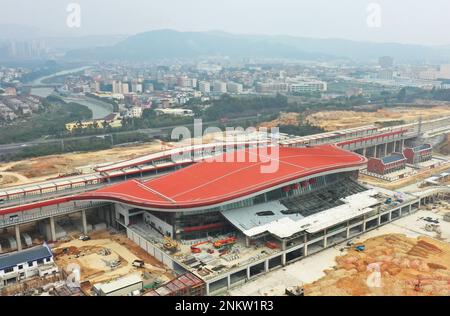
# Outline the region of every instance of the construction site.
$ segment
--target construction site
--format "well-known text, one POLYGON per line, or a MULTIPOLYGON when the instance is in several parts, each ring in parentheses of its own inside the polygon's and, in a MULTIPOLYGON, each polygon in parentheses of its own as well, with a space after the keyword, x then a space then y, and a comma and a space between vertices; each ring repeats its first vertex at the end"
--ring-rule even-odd
POLYGON ((371 124, 377 124, 381 125, 388 124, 391 122, 398 124, 398 122, 409 123, 417 120, 421 117, 425 120, 438 118, 443 116, 450 115, 450 109, 448 102, 438 102, 435 106, 430 107, 430 101, 424 102, 428 107, 418 107, 422 105, 418 102, 415 108, 413 104, 407 107, 400 107, 380 109, 375 112, 337 111, 322 111, 311 114, 306 117, 306 121, 312 125, 320 127, 327 131, 331 131, 336 130, 356 127, 371 124))
POLYGON ((422 207, 415 213, 336 245, 301 261, 279 270, 229 291, 228 295, 286 295, 286 287, 302 289, 302 294, 306 296, 439 296, 450 296, 450 205, 447 199, 442 199, 422 207))
MULTIPOLYGON (((89 235, 90 239, 85 241, 75 238, 68 241, 61 241, 55 244, 53 249, 56 264, 62 269, 72 268, 74 264, 80 267, 80 279, 81 289, 86 295, 90 295, 93 284, 106 282, 120 278, 133 273, 138 272, 144 281, 144 287, 152 288, 167 282, 175 277, 168 268, 124 236, 123 234, 119 234, 113 231, 103 231, 89 235), (133 262, 139 262, 144 261, 143 265, 136 266, 133 262)), ((65 272, 70 274, 70 270, 65 272)))

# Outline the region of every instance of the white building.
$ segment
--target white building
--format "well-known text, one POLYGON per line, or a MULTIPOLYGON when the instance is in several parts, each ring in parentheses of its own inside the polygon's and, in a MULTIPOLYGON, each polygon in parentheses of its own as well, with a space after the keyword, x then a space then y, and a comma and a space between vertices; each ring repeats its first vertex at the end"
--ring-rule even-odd
POLYGON ((206 81, 200 81, 199 84, 199 91, 206 94, 206 93, 210 93, 211 91, 210 83, 206 81))
POLYGON ((93 289, 92 287, 94 293, 99 296, 125 296, 135 292, 136 290, 140 295, 140 292, 143 288, 143 282, 140 276, 136 274, 132 274, 110 282, 100 283, 94 284, 93 289))
POLYGON ((289 85, 289 91, 292 93, 299 93, 318 92, 322 92, 327 91, 327 83, 322 81, 316 80, 306 80, 304 81, 295 82, 290 84, 289 85))
POLYGON ((141 118, 143 114, 143 109, 140 107, 136 107, 136 106, 127 110, 125 117, 136 118, 141 118))
POLYGON ((233 82, 228 82, 227 85, 227 90, 231 93, 239 94, 243 92, 243 85, 239 83, 233 82))
POLYGON ((450 64, 445 64, 440 66, 439 77, 439 78, 446 79, 450 79, 450 64))
POLYGON ((215 81, 213 87, 213 91, 216 93, 226 93, 227 91, 227 84, 225 82, 219 81, 215 81))
POLYGON ((182 116, 194 116, 194 114, 192 110, 188 109, 170 108, 161 108, 159 109, 155 109, 155 112, 159 115, 163 115, 182 116))
POLYGON ((31 248, 21 251, 0 255, 0 288, 8 285, 31 277, 40 276, 40 277, 51 274, 58 271, 58 267, 54 264, 53 255, 49 247, 45 243, 44 245, 31 248))

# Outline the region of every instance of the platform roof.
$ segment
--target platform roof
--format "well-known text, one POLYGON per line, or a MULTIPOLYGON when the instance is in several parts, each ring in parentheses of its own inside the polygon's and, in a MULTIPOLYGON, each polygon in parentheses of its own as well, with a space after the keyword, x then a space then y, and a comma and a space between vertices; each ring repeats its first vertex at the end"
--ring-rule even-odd
POLYGON ((278 202, 272 202, 234 210, 222 211, 222 213, 232 224, 246 235, 250 237, 259 235, 268 232, 280 238, 287 238, 295 234, 305 231, 309 233, 314 233, 352 218, 372 211, 371 206, 381 203, 375 196, 379 193, 376 189, 371 189, 340 199, 345 203, 343 204, 309 216, 304 217, 300 215, 291 214, 285 215, 280 212, 284 206, 278 202), (255 213, 267 210, 272 210, 274 215, 263 218, 255 213))
POLYGON ((304 177, 326 172, 338 172, 343 169, 347 170, 358 169, 364 166, 367 162, 366 158, 333 145, 324 145, 315 147, 299 148, 293 148, 277 147, 278 155, 273 147, 267 153, 267 148, 261 149, 247 149, 222 155, 223 162, 217 161, 210 162, 206 161, 199 162, 170 174, 144 182, 133 180, 127 181, 94 191, 84 193, 79 196, 80 199, 93 200, 108 200, 121 202, 149 209, 178 209, 211 206, 243 197, 276 187, 304 177), (270 165, 274 166, 279 165, 273 172, 266 173, 262 171, 270 165), (234 162, 229 162, 230 154, 234 158, 234 162), (237 160, 238 154, 243 160, 237 160))

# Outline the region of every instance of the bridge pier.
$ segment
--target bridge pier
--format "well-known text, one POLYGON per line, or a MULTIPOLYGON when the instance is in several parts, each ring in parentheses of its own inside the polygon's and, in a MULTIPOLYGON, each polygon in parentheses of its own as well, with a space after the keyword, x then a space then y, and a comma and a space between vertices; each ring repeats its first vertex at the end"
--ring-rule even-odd
POLYGON ((82 218, 83 234, 85 234, 86 235, 88 231, 87 230, 87 223, 86 214, 86 210, 82 210, 81 213, 82 218))
POLYGON ((17 247, 18 251, 21 251, 22 250, 22 246, 20 232, 20 225, 15 225, 15 232, 17 247))
POLYGON ((56 241, 56 236, 55 221, 53 216, 51 217, 50 218, 50 229, 51 239, 52 241, 56 241))

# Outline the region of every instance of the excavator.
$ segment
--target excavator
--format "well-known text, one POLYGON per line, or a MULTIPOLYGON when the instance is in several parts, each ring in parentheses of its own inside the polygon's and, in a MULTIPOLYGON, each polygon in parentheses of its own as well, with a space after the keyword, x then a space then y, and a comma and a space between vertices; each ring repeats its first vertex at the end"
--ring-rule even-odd
POLYGON ((198 246, 208 243, 210 243, 210 241, 209 240, 203 241, 190 246, 191 250, 191 252, 194 253, 201 253, 202 251, 198 246))
POLYGON ((213 243, 213 246, 216 248, 220 248, 227 245, 233 245, 235 242, 236 244, 237 238, 233 236, 232 237, 224 238, 226 239, 219 240, 213 243))

